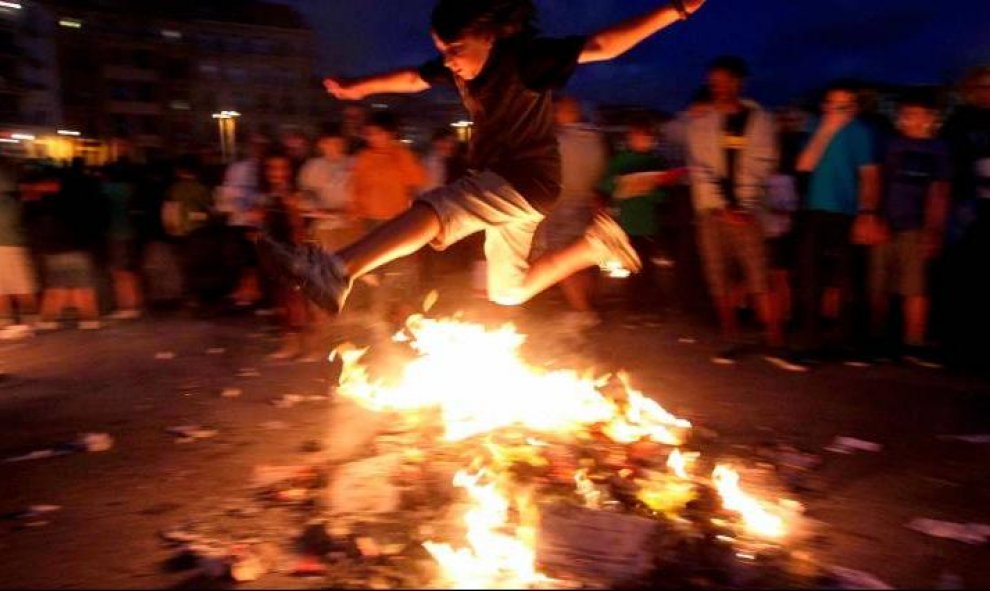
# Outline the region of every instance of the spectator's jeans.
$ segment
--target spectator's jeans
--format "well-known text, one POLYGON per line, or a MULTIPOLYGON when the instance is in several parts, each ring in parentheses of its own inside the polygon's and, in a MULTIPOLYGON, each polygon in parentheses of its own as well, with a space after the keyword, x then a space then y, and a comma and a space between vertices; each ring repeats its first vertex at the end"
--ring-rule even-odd
POLYGON ((838 288, 840 295, 840 337, 847 345, 852 337, 853 321, 850 306, 853 290, 853 267, 854 247, 850 240, 854 216, 822 211, 802 211, 796 216, 797 257, 796 276, 798 309, 805 345, 820 346, 822 337, 822 306, 823 296, 827 288, 838 288))

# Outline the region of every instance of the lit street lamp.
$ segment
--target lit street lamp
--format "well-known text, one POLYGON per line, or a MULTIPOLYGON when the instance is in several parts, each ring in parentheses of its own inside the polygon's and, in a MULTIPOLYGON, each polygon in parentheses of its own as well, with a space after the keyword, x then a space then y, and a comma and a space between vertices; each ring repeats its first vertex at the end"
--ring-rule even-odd
POLYGON ((218 113, 214 113, 212 117, 217 120, 223 161, 226 163, 233 162, 236 158, 236 119, 241 116, 239 112, 225 110, 218 113))

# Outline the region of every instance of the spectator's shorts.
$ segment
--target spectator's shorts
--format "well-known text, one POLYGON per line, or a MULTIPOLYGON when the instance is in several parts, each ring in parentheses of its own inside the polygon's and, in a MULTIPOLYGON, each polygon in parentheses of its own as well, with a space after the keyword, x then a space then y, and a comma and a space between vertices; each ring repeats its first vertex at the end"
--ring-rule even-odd
POLYGON ((927 260, 924 253, 922 230, 895 232, 887 243, 875 246, 871 250, 870 277, 870 288, 873 295, 879 297, 892 294, 908 297, 926 296, 927 268, 927 260))
POLYGON ((733 282, 734 263, 741 269, 748 291, 752 294, 762 294, 768 292, 768 269, 769 265, 764 234, 758 223, 738 224, 729 223, 718 211, 705 211, 699 213, 696 221, 700 250, 709 286, 714 297, 722 297, 730 293, 733 282))
POLYGON ((24 295, 33 294, 38 290, 28 248, 13 246, 0 246, 0 296, 13 295, 24 295))
POLYGON ((87 289, 93 287, 93 269, 91 259, 88 253, 81 251, 69 252, 44 256, 46 288, 57 289, 87 289))
POLYGON ((503 305, 517 305, 523 302, 519 291, 529 270, 529 258, 535 233, 545 216, 536 209, 502 177, 489 171, 469 175, 450 184, 424 194, 417 200, 433 208, 440 220, 441 230, 431 246, 438 250, 442 250, 474 233, 485 231, 485 254, 487 261, 488 296, 491 301, 503 305))

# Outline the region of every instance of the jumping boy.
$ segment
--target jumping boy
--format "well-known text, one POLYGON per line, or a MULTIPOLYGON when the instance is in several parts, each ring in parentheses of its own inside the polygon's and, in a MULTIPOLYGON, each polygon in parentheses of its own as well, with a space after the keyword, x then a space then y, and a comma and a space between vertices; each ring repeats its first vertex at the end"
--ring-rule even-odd
POLYGON ((432 15, 432 38, 441 56, 419 67, 350 81, 326 79, 327 92, 342 100, 359 100, 378 93, 417 93, 442 83, 455 85, 474 122, 474 131, 468 156, 471 175, 422 195, 410 209, 376 229, 356 243, 332 254, 309 245, 293 249, 264 238, 263 242, 288 275, 315 303, 333 313, 340 311, 355 279, 393 260, 415 253, 428 243, 441 250, 477 232, 484 231, 490 300, 501 305, 519 305, 575 272, 614 259, 631 271, 638 271, 642 264, 620 228, 604 212, 596 215, 585 236, 565 248, 528 262, 534 232, 558 197, 561 186, 561 164, 553 116, 552 91, 564 85, 578 64, 609 60, 623 54, 648 37, 696 12, 706 0, 679 0, 588 37, 540 38, 535 29, 536 10, 532 0, 440 0, 432 15))

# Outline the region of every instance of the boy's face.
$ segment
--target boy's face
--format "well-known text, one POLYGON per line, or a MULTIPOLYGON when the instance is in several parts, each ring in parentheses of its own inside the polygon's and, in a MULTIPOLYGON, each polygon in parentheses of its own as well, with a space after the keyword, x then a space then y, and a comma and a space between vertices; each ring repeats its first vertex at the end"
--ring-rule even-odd
POLYGON ((900 108, 898 115, 898 127, 905 136, 920 139, 932 137, 937 119, 935 111, 921 106, 908 105, 900 108))
POLYGON ((327 136, 320 139, 318 145, 320 152, 325 158, 334 159, 339 159, 345 154, 346 146, 344 139, 340 137, 327 136))
POLYGON ((393 135, 384 129, 375 125, 365 125, 364 132, 365 140, 371 149, 382 149, 387 147, 392 143, 393 135))
POLYGON ((490 35, 467 34, 455 41, 449 43, 445 42, 434 33, 433 38, 435 45, 443 57, 445 66, 460 78, 470 81, 476 78, 482 71, 491 53, 494 43, 494 38, 490 35))

